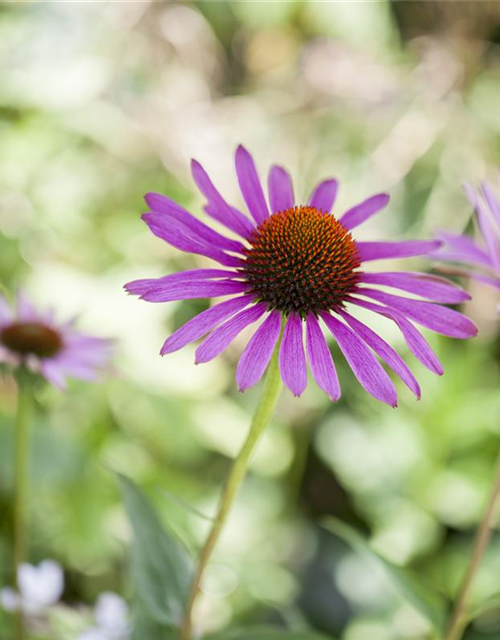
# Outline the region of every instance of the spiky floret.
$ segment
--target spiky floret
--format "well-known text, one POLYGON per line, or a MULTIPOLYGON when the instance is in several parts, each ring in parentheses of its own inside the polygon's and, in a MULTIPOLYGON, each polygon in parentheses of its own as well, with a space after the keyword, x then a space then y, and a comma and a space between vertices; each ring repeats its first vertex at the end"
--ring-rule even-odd
POLYGON ((56 355, 63 347, 63 341, 59 332, 52 328, 43 324, 36 322, 15 322, 3 328, 0 332, 0 344, 2 344, 10 350, 22 356, 35 355, 39 357, 48 357, 56 355))
POLYGON ((303 316, 340 307, 347 296, 352 292, 359 280, 359 275, 355 270, 361 265, 356 244, 349 232, 333 215, 309 206, 298 206, 273 214, 258 226, 249 241, 252 247, 245 250, 246 260, 243 272, 253 291, 259 299, 285 314, 296 311, 303 316))

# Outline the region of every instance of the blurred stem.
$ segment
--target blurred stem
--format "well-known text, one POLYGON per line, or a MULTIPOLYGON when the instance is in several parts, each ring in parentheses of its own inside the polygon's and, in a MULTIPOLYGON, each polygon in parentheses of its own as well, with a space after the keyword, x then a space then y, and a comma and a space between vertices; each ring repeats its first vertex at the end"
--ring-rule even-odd
POLYGON ((218 511, 205 544, 200 553, 190 593, 180 634, 180 640, 191 640, 193 628, 192 621, 193 608, 199 593, 203 573, 213 552, 228 516, 235 497, 245 476, 249 460, 260 437, 271 419, 282 388, 282 384, 278 364, 278 354, 280 341, 278 341, 269 365, 262 397, 253 418, 247 438, 233 463, 220 498, 218 511))
MULTIPOLYGON (((18 379, 18 399, 15 429, 15 488, 14 511, 14 544, 13 555, 15 580, 19 593, 18 574, 18 566, 25 561, 26 545, 27 508, 29 480, 30 435, 29 428, 31 419, 33 403, 33 385, 25 379, 18 379)), ((25 633, 22 607, 17 614, 16 621, 16 640, 24 640, 25 633)))
POLYGON ((492 489, 484 515, 477 530, 467 570, 462 583, 450 623, 445 640, 460 640, 462 637, 469 620, 467 611, 471 588, 476 574, 479 568, 491 536, 500 495, 500 457, 499 457, 494 481, 492 489))

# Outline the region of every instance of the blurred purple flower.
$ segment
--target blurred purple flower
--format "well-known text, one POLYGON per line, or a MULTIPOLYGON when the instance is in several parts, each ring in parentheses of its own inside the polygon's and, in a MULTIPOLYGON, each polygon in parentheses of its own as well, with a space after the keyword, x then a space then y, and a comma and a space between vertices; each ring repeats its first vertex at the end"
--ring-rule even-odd
POLYGON ((104 592, 99 597, 96 604, 94 614, 96 624, 97 625, 84 631, 78 636, 77 640, 128 640, 130 633, 128 622, 129 612, 126 602, 119 596, 110 592, 104 592))
POLYGON ((13 612, 21 609, 28 615, 37 615, 54 605, 58 603, 64 589, 64 576, 62 567, 57 563, 51 560, 44 560, 37 566, 26 563, 21 564, 18 569, 17 576, 19 592, 7 587, 0 590, 0 605, 7 611, 13 612))
POLYGON ((368 198, 347 211, 337 220, 331 213, 339 184, 330 178, 318 184, 305 205, 296 204, 290 175, 280 166, 272 166, 268 179, 269 207, 252 158, 241 145, 236 152, 235 165, 240 188, 251 218, 227 203, 200 164, 193 160, 192 168, 194 180, 207 201, 206 213, 229 230, 237 238, 216 232, 166 196, 153 193, 145 195, 149 211, 142 217, 153 233, 180 250, 212 258, 226 269, 196 269, 159 278, 138 280, 125 285, 126 290, 150 302, 157 302, 226 296, 232 297, 195 316, 170 336, 161 349, 161 355, 173 352, 209 333, 196 350, 196 363, 206 362, 216 357, 250 324, 263 320, 244 350, 237 368, 237 381, 241 392, 257 383, 265 371, 284 325, 279 355, 280 372, 285 385, 298 397, 307 385, 306 352, 313 378, 334 402, 340 398, 340 387, 334 363, 320 325, 320 320, 333 335, 359 382, 374 398, 393 406, 397 406, 397 394, 393 383, 374 354, 389 366, 419 398, 421 389, 409 368, 393 348, 371 329, 351 315, 345 306, 362 307, 396 322, 413 354, 432 371, 441 374, 442 368, 435 355, 413 322, 445 335, 462 339, 476 335, 476 326, 459 312, 433 303, 459 303, 470 298, 466 292, 441 278, 417 272, 365 273, 364 264, 373 260, 417 256, 438 248, 438 241, 356 242, 351 235, 352 230, 385 207, 390 197, 381 193, 368 198), (381 291, 378 286, 395 288, 426 299, 417 300, 381 291), (303 343, 304 323, 306 348, 303 343))
POLYGON ((65 388, 68 375, 83 380, 94 380, 98 373, 108 363, 111 353, 112 345, 111 341, 81 333, 74 328, 74 319, 63 323, 56 322, 53 310, 43 311, 37 310, 24 294, 18 294, 16 309, 11 308, 5 299, 0 296, 0 361, 15 367, 24 366, 33 372, 41 375, 52 384, 61 389, 65 388))
POLYGON ((431 254, 432 257, 441 261, 461 264, 467 267, 465 271, 455 270, 458 274, 462 273, 493 287, 500 289, 500 202, 496 197, 490 184, 484 182, 478 190, 468 184, 464 184, 464 192, 474 209, 481 237, 479 242, 474 241, 470 236, 461 234, 454 234, 447 232, 441 232, 437 235, 443 242, 442 246, 431 254))

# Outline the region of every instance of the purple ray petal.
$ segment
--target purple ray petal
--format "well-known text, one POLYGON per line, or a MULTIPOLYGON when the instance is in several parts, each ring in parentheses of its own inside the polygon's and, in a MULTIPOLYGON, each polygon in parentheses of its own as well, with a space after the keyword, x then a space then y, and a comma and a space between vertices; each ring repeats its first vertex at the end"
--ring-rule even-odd
POLYGON ((492 277, 483 274, 471 273, 467 273, 468 276, 475 280, 496 288, 500 290, 500 279, 492 277))
POLYGON ((300 316, 294 312, 289 315, 284 331, 279 356, 279 365, 282 379, 284 383, 292 392, 296 396, 301 396, 307 385, 307 373, 306 362, 303 344, 302 331, 302 321, 300 316))
POLYGON ((317 319, 313 314, 309 314, 306 320, 306 337, 307 355, 312 375, 320 388, 335 402, 339 400, 341 393, 339 381, 331 353, 317 319))
POLYGON ((248 343, 242 354, 237 367, 236 378, 239 390, 242 392, 256 384, 261 378, 270 361, 276 344, 280 334, 281 324, 281 313, 274 309, 257 330, 248 343))
POLYGON ((198 298, 206 298, 230 295, 247 291, 249 284, 237 282, 215 281, 196 281, 194 282, 171 282, 158 285, 150 289, 140 297, 142 299, 151 302, 164 302, 178 300, 184 300, 198 298))
POLYGON ((340 309, 339 313, 361 339, 396 373, 414 394, 419 400, 421 396, 421 391, 418 383, 414 375, 404 361, 394 349, 384 340, 370 328, 348 313, 340 309))
POLYGON ((500 265, 500 249, 499 232, 493 212, 490 207, 485 204, 470 185, 464 184, 464 191, 475 209, 480 230, 483 238, 486 244, 488 254, 495 268, 499 271, 500 265))
POLYGON ((428 343, 419 331, 400 313, 383 306, 355 298, 351 298, 350 302, 355 305, 372 311, 389 319, 395 322, 401 331, 409 349, 418 360, 431 371, 439 375, 443 375, 443 368, 437 357, 428 343))
POLYGON ((397 394, 393 383, 384 369, 360 337, 344 324, 328 313, 324 312, 321 316, 327 326, 334 336, 340 348, 356 377, 365 390, 375 398, 393 407, 397 407, 397 394))
POLYGON ((368 261, 381 259, 402 258, 422 255, 434 251, 441 245, 441 241, 396 241, 394 242, 357 242, 358 253, 362 261, 368 261))
POLYGON ((477 335, 477 328, 473 322, 466 316, 456 311, 449 308, 431 303, 414 300, 372 289, 364 288, 360 288, 357 293, 369 297, 390 307, 401 311, 409 318, 422 325, 438 333, 459 339, 466 339, 477 335))
POLYGON ((23 322, 36 322, 42 320, 41 315, 23 291, 19 291, 17 295, 17 311, 18 319, 23 322))
POLYGON ((195 360, 196 364, 210 361, 226 349, 239 333, 249 325, 256 321, 264 314, 268 306, 264 303, 258 303, 240 312, 213 331, 197 348, 195 354, 195 360))
POLYGON ((242 259, 227 254, 206 242, 192 237, 189 233, 187 228, 180 225, 174 220, 167 217, 161 214, 153 213, 142 214, 142 218, 154 234, 180 250, 189 253, 194 253, 208 257, 216 261, 225 266, 242 266, 242 259))
POLYGON ((215 187, 207 174, 203 168, 197 161, 192 160, 192 171, 193 177, 201 193, 207 198, 208 202, 211 206, 206 209, 207 213, 233 231, 246 239, 251 235, 254 229, 253 223, 239 211, 229 206, 215 187))
POLYGON ((387 206, 390 198, 388 194, 381 193, 373 196, 365 200, 359 204, 345 212, 339 220, 349 231, 361 224, 387 206))
POLYGON ((58 389, 63 390, 66 388, 66 376, 62 368, 57 365, 57 364, 50 360, 43 360, 40 366, 40 370, 43 376, 52 384, 58 389))
POLYGON ((335 201, 338 188, 338 182, 334 179, 330 179, 319 183, 313 191, 309 199, 309 205, 319 210, 326 212, 330 212, 335 201))
POLYGON ((500 204, 496 198, 494 193, 490 185, 486 182, 482 182, 481 186, 485 199, 493 214, 497 225, 497 234, 499 233, 500 223, 500 204))
POLYGON ((432 254, 436 259, 453 262, 462 262, 492 269, 493 265, 492 261, 485 251, 478 246, 469 236, 454 234, 445 231, 441 231, 436 235, 446 243, 441 250, 432 254))
POLYGON ((212 229, 199 220, 171 199, 163 195, 155 193, 148 193, 145 197, 146 202, 151 211, 169 216, 190 230, 193 236, 205 241, 220 249, 235 252, 241 253, 244 247, 241 242, 226 237, 212 229))
POLYGON ((205 281, 212 279, 218 279, 225 278, 226 280, 241 279, 242 277, 238 272, 218 269, 194 269, 167 275, 159 278, 147 279, 141 279, 133 281, 124 285, 125 290, 130 294, 137 295, 142 295, 152 288, 165 283, 176 282, 205 281))
POLYGON ((13 316, 10 306, 4 297, 0 295, 0 325, 3 325, 11 321, 13 316))
POLYGON ((257 224, 261 224, 265 219, 269 217, 269 212, 258 174, 252 157, 248 151, 241 145, 239 145, 235 155, 235 165, 241 192, 250 212, 257 224))
POLYGON ((250 304, 253 299, 251 296, 243 296, 222 302, 202 312, 188 321, 173 333, 165 342, 160 352, 162 356, 176 351, 182 348, 186 345, 197 340, 206 334, 219 324, 250 304))
POLYGON ((360 283, 368 283, 377 284, 394 288, 409 292, 436 302, 447 303, 459 303, 465 301, 470 300, 471 296, 464 290, 456 285, 445 279, 437 276, 416 272, 384 272, 382 273, 364 273, 360 275, 360 283))
POLYGON ((293 184, 290 176, 286 170, 278 166, 273 166, 270 171, 268 181, 269 199, 272 212, 284 211, 293 207, 294 203, 293 184))
POLYGON ((68 375, 77 379, 88 381, 95 381, 98 376, 98 372, 95 366, 88 364, 84 362, 80 362, 74 358, 66 357, 68 358, 57 358, 51 362, 52 364, 57 367, 61 374, 68 375))

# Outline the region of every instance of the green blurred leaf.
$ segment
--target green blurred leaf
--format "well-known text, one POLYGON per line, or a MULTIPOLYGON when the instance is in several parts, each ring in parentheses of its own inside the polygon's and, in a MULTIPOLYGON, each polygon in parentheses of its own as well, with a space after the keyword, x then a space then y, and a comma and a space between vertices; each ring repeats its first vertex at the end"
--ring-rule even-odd
POLYGON ((192 563, 187 551, 169 532, 165 531, 149 501, 132 481, 124 476, 118 474, 125 504, 134 532, 134 542, 132 548, 132 572, 135 582, 135 588, 144 604, 144 618, 149 616, 152 621, 165 625, 178 626, 181 621, 192 575, 192 563))
POLYGON ((152 620, 148 612, 146 607, 141 600, 137 598, 133 608, 133 627, 131 636, 131 640, 175 640, 177 632, 169 626, 152 620))
POLYGON ((341 539, 367 562, 376 568, 382 569, 395 593, 398 598, 414 607, 421 615, 433 625, 434 629, 440 631, 444 629, 445 619, 444 608, 442 600, 438 595, 421 586, 412 575, 387 560, 374 551, 368 542, 358 531, 336 518, 330 517, 323 521, 324 528, 341 539))
POLYGON ((331 636, 327 636, 311 631, 290 631, 278 628, 268 627, 255 627, 246 629, 221 632, 210 636, 206 636, 204 640, 334 640, 331 636))
POLYGON ((477 605, 471 609, 467 617, 471 621, 475 620, 483 615, 487 615, 500 610, 500 595, 495 595, 494 597, 490 598, 484 602, 477 605))

